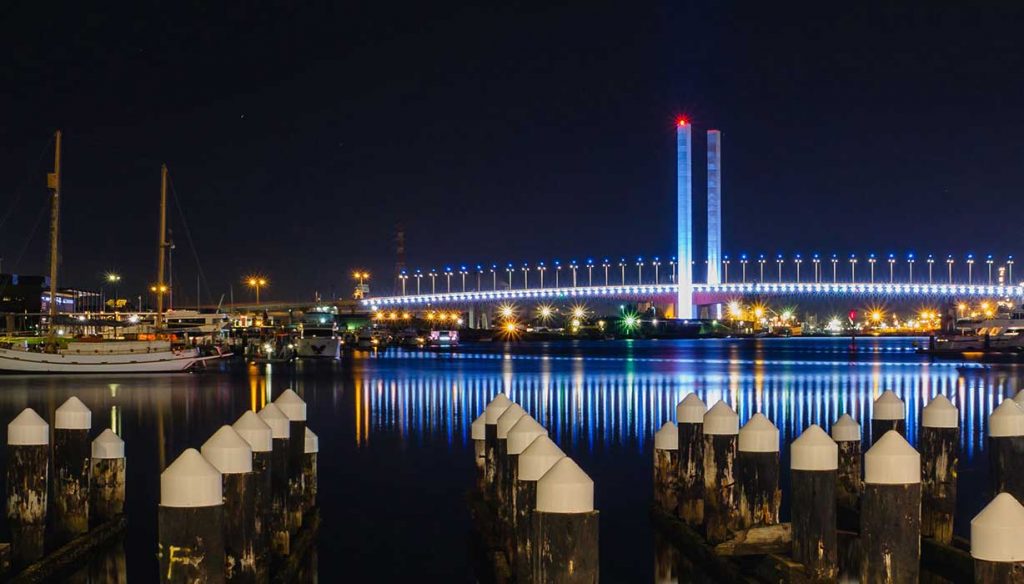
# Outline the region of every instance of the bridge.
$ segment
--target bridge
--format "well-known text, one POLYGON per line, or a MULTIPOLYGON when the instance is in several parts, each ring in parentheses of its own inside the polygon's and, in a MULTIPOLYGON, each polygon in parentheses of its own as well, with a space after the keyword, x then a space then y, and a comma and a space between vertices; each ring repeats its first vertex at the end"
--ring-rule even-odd
POLYGON ((399 294, 361 299, 362 305, 373 309, 402 307, 465 306, 472 311, 476 306, 509 301, 593 299, 649 301, 670 307, 662 312, 684 320, 695 319, 705 307, 709 316, 721 315, 721 305, 750 296, 901 298, 925 298, 938 300, 1023 299, 1024 287, 1013 282, 1014 257, 934 255, 849 255, 796 254, 789 257, 741 254, 732 258, 722 254, 721 178, 721 131, 707 131, 707 256, 701 264, 703 281, 694 277, 699 260, 693 259, 692 168, 691 124, 681 117, 676 124, 677 223, 676 230, 676 253, 663 263, 660 257, 596 261, 542 262, 518 264, 461 265, 397 273, 399 294))

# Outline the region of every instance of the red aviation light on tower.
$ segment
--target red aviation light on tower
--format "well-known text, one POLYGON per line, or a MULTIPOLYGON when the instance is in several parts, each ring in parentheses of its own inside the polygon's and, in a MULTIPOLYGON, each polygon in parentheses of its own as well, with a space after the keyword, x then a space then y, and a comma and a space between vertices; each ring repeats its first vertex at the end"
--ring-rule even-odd
POLYGON ((684 127, 688 125, 689 124, 688 120, 684 117, 678 117, 677 120, 677 126, 680 127, 684 127))

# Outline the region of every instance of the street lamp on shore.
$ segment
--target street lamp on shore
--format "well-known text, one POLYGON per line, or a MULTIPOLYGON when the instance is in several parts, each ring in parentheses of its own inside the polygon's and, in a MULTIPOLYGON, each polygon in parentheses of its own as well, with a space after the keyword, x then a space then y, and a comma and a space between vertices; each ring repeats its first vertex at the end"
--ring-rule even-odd
MULTIPOLYGON (((257 276, 249 276, 246 280, 246 284, 255 291, 255 301, 258 306, 260 303, 260 289, 265 288, 268 284, 268 280, 262 276, 257 276)), ((159 292, 166 291, 166 286, 162 286, 163 290, 159 292)), ((361 273, 357 272, 356 278, 359 278, 361 273)), ((360 287, 362 287, 362 281, 360 278, 360 287)), ((368 277, 367 273, 366 277, 368 277)))
MULTIPOLYGON (((108 272, 105 276, 106 282, 111 283, 114 287, 114 305, 115 311, 117 308, 118 288, 121 277, 118 273, 108 272)), ((101 311, 102 313, 102 306, 101 311)))

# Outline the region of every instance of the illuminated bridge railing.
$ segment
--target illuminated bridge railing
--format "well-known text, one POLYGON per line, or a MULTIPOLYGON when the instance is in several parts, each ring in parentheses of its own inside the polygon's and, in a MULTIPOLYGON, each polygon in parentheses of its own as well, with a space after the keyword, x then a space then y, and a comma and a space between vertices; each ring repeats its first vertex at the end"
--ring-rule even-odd
MULTIPOLYGON (((870 283, 782 283, 760 283, 694 284, 693 288, 698 302, 721 302, 731 297, 757 295, 886 296, 968 298, 1024 297, 1024 286, 950 284, 870 283)), ((462 304, 538 299, 557 300, 647 297, 674 296, 678 287, 674 284, 647 285, 626 285, 472 291, 368 298, 361 301, 364 306, 375 307, 462 304)))

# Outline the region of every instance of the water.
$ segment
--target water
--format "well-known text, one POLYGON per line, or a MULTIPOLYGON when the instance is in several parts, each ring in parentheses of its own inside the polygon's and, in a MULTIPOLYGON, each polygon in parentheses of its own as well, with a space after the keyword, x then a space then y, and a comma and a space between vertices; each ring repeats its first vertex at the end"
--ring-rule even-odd
MULTIPOLYGON (((945 394, 960 408, 962 436, 957 532, 966 536, 968 520, 987 503, 988 475, 983 423, 993 408, 1021 387, 1017 368, 933 362, 913 352, 912 339, 887 339, 801 339, 697 341, 632 341, 466 346, 453 355, 395 350, 356 354, 340 362, 261 367, 238 365, 194 375, 98 377, 0 377, 0 421, 8 421, 28 405, 47 418, 69 395, 77 395, 92 409, 94 434, 109 426, 125 437, 128 462, 127 501, 129 524, 125 547, 129 581, 150 581, 156 576, 156 515, 160 470, 187 447, 199 447, 220 425, 233 422, 245 409, 258 408, 290 386, 307 400, 310 427, 320 436, 320 503, 323 522, 317 549, 319 576, 327 581, 402 581, 413 575, 430 580, 473 581, 468 553, 470 525, 464 497, 475 476, 469 425, 496 392, 505 391, 548 428, 553 439, 595 479, 595 504, 600 511, 602 576, 606 581, 649 581, 653 578, 654 542, 647 516, 651 490, 652 435, 663 422, 674 418, 674 405, 693 390, 710 405, 720 398, 736 407, 742 423, 759 410, 779 425, 785 445, 811 422, 827 427, 845 411, 867 428, 872 399, 885 389, 892 389, 908 403, 908 438, 915 443, 920 409, 934 394, 945 394)), ((783 516, 788 516, 788 485, 784 484, 783 516)), ((788 447, 782 448, 783 468, 788 468, 788 447)))

